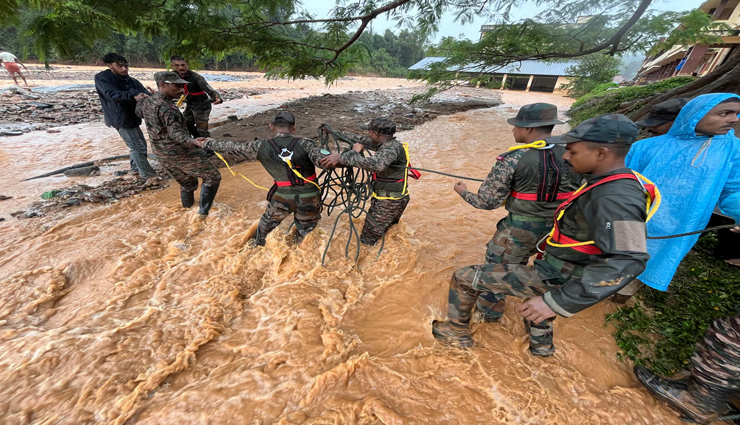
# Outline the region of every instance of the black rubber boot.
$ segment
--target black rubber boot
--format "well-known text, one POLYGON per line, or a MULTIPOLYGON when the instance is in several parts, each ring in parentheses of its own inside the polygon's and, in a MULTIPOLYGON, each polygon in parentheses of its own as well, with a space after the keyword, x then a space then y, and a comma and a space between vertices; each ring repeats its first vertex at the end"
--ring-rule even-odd
POLYGON ((208 185, 202 184, 201 189, 198 215, 199 214, 203 216, 208 215, 219 187, 219 184, 212 185, 208 185))
POLYGON ((713 387, 699 383, 696 379, 691 378, 687 380, 675 381, 662 378, 654 374, 642 366, 634 366, 634 372, 639 381, 658 399, 664 402, 677 411, 681 413, 682 420, 703 424, 708 424, 727 414, 731 411, 732 406, 730 404, 732 393, 723 388, 713 387))
POLYGON ((180 193, 182 206, 185 208, 191 208, 194 204, 195 200, 194 196, 194 192, 186 191, 182 191, 181 189, 180 193))

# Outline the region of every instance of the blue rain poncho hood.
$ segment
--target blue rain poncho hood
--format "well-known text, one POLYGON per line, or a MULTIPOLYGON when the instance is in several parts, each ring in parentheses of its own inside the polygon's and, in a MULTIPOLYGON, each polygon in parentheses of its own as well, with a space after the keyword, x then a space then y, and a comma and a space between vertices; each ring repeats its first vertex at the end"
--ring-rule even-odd
MULTIPOLYGON (((662 202, 657 212, 647 224, 648 236, 663 236, 695 231, 705 228, 716 206, 724 213, 740 222, 740 141, 732 130, 726 135, 713 136, 697 135, 695 129, 698 122, 713 108, 726 99, 739 96, 732 94, 719 93, 699 96, 692 100, 681 110, 669 132, 665 135, 642 140, 634 144, 627 155, 626 165, 652 181, 661 192, 662 202)), ((642 282, 655 289, 666 290, 670 283, 680 262, 697 241, 699 235, 661 240, 648 240, 648 251, 651 257, 644 272, 638 277, 642 282)))

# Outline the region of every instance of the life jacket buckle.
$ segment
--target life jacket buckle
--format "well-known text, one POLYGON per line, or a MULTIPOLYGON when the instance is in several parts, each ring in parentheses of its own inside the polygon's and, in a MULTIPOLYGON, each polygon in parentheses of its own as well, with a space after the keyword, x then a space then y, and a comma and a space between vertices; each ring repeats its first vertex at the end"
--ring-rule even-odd
POLYGON ((292 160, 293 152, 283 148, 281 152, 279 154, 280 159, 287 163, 288 162, 292 160))

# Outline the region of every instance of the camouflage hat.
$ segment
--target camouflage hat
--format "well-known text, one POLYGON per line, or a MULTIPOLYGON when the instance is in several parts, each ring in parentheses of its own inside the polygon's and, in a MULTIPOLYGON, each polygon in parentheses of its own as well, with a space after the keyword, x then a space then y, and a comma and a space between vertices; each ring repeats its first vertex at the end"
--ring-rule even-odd
POLYGON ((564 124, 564 122, 557 120, 557 107, 554 105, 546 103, 536 103, 532 104, 524 105, 518 112, 515 118, 506 119, 508 123, 514 126, 521 127, 530 128, 554 125, 559 124, 564 124))
POLYGON ((641 120, 636 122, 637 125, 641 127, 655 127, 675 120, 682 108, 688 103, 690 99, 684 98, 676 98, 656 104, 651 108, 647 116, 641 120))
POLYGON ((375 118, 365 125, 359 126, 364 130, 371 130, 375 131, 380 134, 389 135, 393 135, 396 131, 396 124, 391 120, 387 118, 375 118))
POLYGON ((188 82, 180 77, 176 72, 168 71, 162 71, 154 74, 154 79, 157 84, 159 84, 163 82, 175 84, 187 84, 188 82))
POLYGON ((272 124, 289 124, 294 125, 295 123, 295 118, 293 114, 289 112, 285 111, 282 111, 272 119, 272 124))
POLYGON ((583 141, 599 143, 616 144, 616 143, 627 144, 631 144, 636 141, 639 133, 639 129, 635 123, 626 116, 621 114, 608 114, 594 117, 581 123, 573 129, 564 135, 547 138, 545 141, 550 144, 564 144, 583 141))

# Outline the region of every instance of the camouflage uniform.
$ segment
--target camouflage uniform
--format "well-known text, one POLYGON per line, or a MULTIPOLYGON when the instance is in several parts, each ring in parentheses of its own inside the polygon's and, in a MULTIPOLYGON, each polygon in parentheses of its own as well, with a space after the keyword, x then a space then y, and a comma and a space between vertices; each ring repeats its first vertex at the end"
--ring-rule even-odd
POLYGON ((212 109, 212 102, 219 98, 219 93, 214 90, 201 75, 189 69, 186 74, 181 77, 188 82, 187 87, 186 108, 183 113, 188 129, 193 137, 210 137, 208 126, 209 117, 212 109), (192 93, 201 93, 195 95, 192 93))
POLYGON ((688 380, 674 381, 661 378, 641 366, 635 366, 635 374, 651 393, 682 413, 682 417, 692 422, 703 423, 713 422, 723 415, 739 413, 732 412, 731 400, 737 397, 740 387, 740 315, 715 320, 707 330, 704 338, 697 346, 692 358, 692 366, 688 380))
MULTIPOLYGON (((287 181, 293 174, 276 154, 273 157, 272 142, 281 148, 287 148, 295 140, 293 148, 293 166, 306 178, 315 177, 315 169, 322 155, 318 146, 314 141, 304 138, 296 138, 288 133, 277 133, 272 140, 256 139, 250 143, 209 140, 203 147, 219 152, 228 152, 249 160, 259 160, 276 181, 287 181)), ((255 239, 258 245, 264 245, 266 236, 292 213, 296 227, 295 237, 298 242, 315 228, 321 217, 322 204, 320 190, 314 185, 301 180, 295 177, 297 185, 287 186, 273 186, 268 195, 269 205, 261 218, 255 239)))
MULTIPOLYGON (((339 160, 340 164, 364 169, 374 173, 373 188, 374 193, 360 237, 361 244, 373 245, 383 236, 390 226, 398 223, 409 202, 407 180, 405 187, 403 182, 407 178, 406 161, 406 154, 403 146, 396 138, 391 138, 379 145, 375 145, 369 137, 348 133, 340 133, 341 137, 353 143, 360 143, 367 149, 377 151, 373 156, 366 157, 359 153, 352 150, 342 153, 339 160)), ((392 121, 385 119, 375 119, 371 123, 377 122, 385 126, 381 131, 391 131, 391 136, 395 131, 395 125, 392 121)))
MULTIPOLYGON (((537 253, 537 242, 543 239, 552 229, 554 211, 566 197, 580 186, 582 176, 571 171, 569 166, 561 160, 565 150, 562 146, 548 145, 542 148, 516 148, 499 156, 495 165, 480 187, 477 194, 467 191, 461 192, 461 197, 475 208, 490 210, 505 206, 510 214, 498 222, 496 232, 487 245, 485 263, 490 264, 527 264, 529 258, 537 253), (521 199, 527 195, 533 199, 521 199)), ((557 106, 543 103, 522 106, 515 118, 508 119, 509 123, 518 127, 540 127, 563 123, 557 120, 557 106)), ((496 321, 503 315, 505 296, 487 292, 478 299, 476 309, 482 313, 485 321, 496 321)), ((534 329, 533 324, 526 324, 534 329)))
MULTIPOLYGON (((192 199, 193 193, 198 187, 198 178, 202 179, 200 213, 206 216, 210 209, 221 179, 220 173, 207 157, 205 151, 192 143, 192 139, 185 125, 184 118, 172 99, 167 98, 162 92, 157 92, 145 100, 137 103, 136 114, 146 122, 148 132, 153 153, 159 162, 172 177, 181 187, 181 198, 185 207, 189 207, 186 203, 187 196, 192 199)), ((155 80, 165 78, 175 81, 179 78, 175 72, 163 72, 155 74, 155 80)))
MULTIPOLYGON (((449 322, 433 324, 435 337, 464 346, 472 345, 469 328, 472 310, 478 296, 486 292, 511 295, 526 298, 541 296, 550 309, 558 315, 568 317, 595 304, 613 294, 644 270, 647 259, 645 221, 647 214, 645 208, 645 194, 640 183, 632 179, 622 178, 595 185, 600 181, 613 175, 624 174, 634 176, 629 169, 623 168, 600 175, 587 177, 587 185, 593 187, 576 198, 565 210, 559 225, 561 234, 577 241, 594 241, 594 245, 589 245, 599 253, 585 253, 583 248, 547 246, 544 260, 536 260, 533 267, 516 264, 490 264, 464 267, 454 272, 450 285, 448 310, 449 322)), ((578 137, 609 144, 610 134, 623 134, 616 142, 633 143, 639 130, 627 117, 620 115, 605 115, 585 121, 565 136, 548 139, 548 142, 567 143, 578 137), (614 132, 603 131, 604 127, 614 127, 614 132)), ((547 356, 555 352, 552 340, 552 318, 538 323, 528 324, 531 329, 530 350, 533 354, 547 356)))

